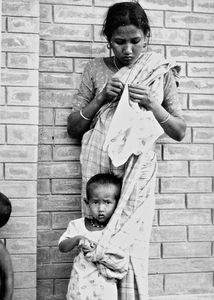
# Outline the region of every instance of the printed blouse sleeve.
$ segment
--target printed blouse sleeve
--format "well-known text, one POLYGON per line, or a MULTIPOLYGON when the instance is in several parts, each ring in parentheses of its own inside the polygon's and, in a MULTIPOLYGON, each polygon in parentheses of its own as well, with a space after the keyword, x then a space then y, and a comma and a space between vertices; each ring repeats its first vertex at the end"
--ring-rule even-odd
POLYGON ((181 117, 182 119, 182 112, 178 97, 176 82, 172 71, 170 70, 169 72, 165 74, 164 81, 164 99, 162 104, 165 109, 171 114, 174 116, 181 117))
POLYGON ((58 244, 59 244, 64 240, 68 238, 71 238, 79 234, 79 232, 77 226, 76 227, 75 222, 71 221, 68 225, 67 229, 66 230, 62 235, 59 240, 58 244))
POLYGON ((82 74, 81 79, 81 80, 78 91, 77 92, 74 97, 72 107, 73 111, 78 111, 85 107, 93 98, 94 96, 94 92, 93 73, 93 62, 91 61, 87 63, 82 74))

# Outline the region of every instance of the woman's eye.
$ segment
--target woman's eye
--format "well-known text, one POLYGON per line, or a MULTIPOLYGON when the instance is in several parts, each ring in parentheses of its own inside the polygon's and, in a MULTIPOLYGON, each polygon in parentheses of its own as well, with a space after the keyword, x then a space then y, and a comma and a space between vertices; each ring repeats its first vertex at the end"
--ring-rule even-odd
POLYGON ((136 44, 138 43, 142 40, 140 39, 135 39, 131 41, 133 42, 131 43, 136 44))
POLYGON ((115 43, 119 45, 125 44, 124 43, 124 41, 122 40, 116 40, 115 43))

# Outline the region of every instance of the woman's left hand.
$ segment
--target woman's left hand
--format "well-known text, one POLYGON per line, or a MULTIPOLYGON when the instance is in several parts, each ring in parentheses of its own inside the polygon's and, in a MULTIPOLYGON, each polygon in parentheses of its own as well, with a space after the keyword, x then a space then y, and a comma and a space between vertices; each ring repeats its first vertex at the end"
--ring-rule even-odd
POLYGON ((156 100, 154 91, 150 90, 152 89, 146 86, 135 84, 129 84, 128 87, 130 97, 131 98, 129 99, 135 103, 139 103, 138 104, 140 108, 143 107, 147 110, 152 110, 154 106, 154 105, 158 104, 158 101, 156 100))

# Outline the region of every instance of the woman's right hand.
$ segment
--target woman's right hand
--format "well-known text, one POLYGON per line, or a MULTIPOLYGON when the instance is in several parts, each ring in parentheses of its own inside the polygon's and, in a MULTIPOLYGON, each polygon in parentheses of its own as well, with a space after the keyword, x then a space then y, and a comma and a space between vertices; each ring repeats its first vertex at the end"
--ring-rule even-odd
POLYGON ((114 99, 114 98, 119 96, 122 92, 124 87, 123 83, 117 78, 116 77, 112 77, 107 83, 104 89, 105 94, 106 98, 108 101, 114 99))

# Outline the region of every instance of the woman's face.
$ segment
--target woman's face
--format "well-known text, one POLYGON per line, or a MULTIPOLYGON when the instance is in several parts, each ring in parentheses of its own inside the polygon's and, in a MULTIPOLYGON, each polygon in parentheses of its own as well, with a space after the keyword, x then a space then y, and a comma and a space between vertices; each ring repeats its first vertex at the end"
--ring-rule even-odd
POLYGON ((142 30, 133 25, 129 25, 125 26, 121 26, 116 29, 113 33, 111 40, 111 46, 118 63, 118 67, 121 66, 126 66, 131 64, 136 61, 136 60, 143 51, 145 51, 146 40, 146 36, 144 34, 142 30))

